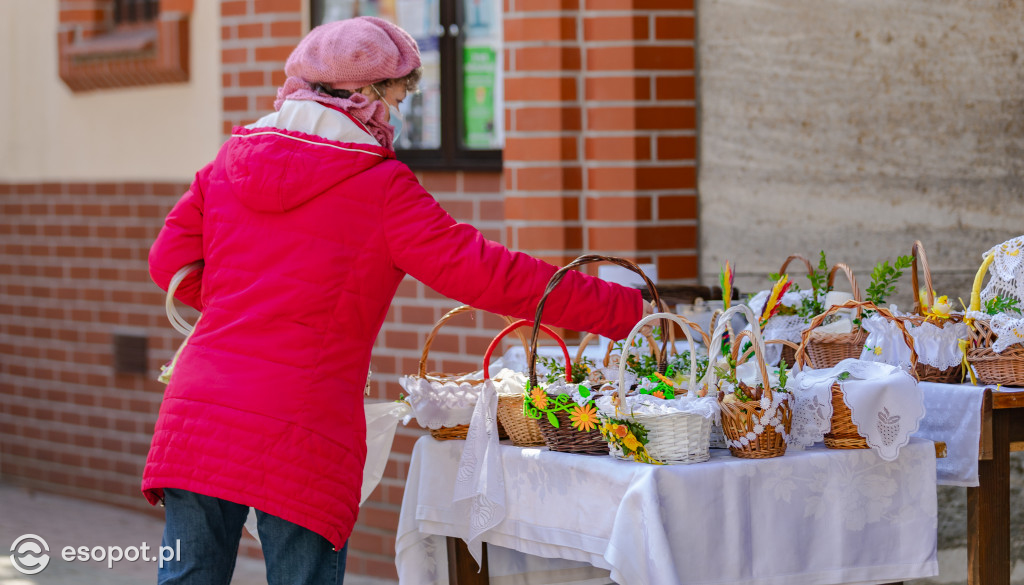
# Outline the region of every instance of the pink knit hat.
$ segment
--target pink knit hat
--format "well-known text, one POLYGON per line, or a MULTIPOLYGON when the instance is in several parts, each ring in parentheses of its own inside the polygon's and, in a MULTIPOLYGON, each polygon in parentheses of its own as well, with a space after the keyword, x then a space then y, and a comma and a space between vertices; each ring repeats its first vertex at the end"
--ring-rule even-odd
POLYGON ((290 55, 285 66, 285 73, 290 78, 299 78, 309 83, 321 83, 335 89, 353 90, 386 80, 404 77, 421 65, 417 42, 401 28, 382 19, 374 17, 358 17, 352 19, 330 22, 314 28, 299 44, 290 55))

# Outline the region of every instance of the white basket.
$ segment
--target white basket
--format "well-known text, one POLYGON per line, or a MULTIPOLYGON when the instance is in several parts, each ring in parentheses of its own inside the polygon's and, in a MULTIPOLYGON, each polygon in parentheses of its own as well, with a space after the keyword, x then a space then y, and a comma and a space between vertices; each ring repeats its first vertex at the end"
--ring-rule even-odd
MULTIPOLYGON (((679 324, 690 345, 690 378, 686 394, 670 400, 647 395, 626 395, 625 372, 627 359, 620 359, 617 395, 618 407, 613 406, 611 399, 602 399, 599 404, 604 421, 602 433, 609 439, 607 425, 613 424, 612 419, 640 425, 646 430, 648 440, 645 449, 653 463, 674 464, 686 464, 707 461, 710 457, 710 441, 712 426, 718 415, 718 405, 714 397, 699 397, 696 376, 696 352, 690 330, 692 324, 672 313, 655 313, 644 318, 635 326, 626 339, 623 351, 628 351, 634 338, 645 325, 659 319, 667 319, 679 324)), ((643 460, 633 455, 627 455, 610 439, 609 450, 612 455, 621 459, 643 460)))

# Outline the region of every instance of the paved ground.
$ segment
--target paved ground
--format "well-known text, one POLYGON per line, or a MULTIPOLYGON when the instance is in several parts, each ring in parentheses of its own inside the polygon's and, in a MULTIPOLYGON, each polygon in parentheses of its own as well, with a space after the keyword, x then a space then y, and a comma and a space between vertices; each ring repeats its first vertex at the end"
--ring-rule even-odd
MULTIPOLYGON (((108 569, 108 562, 84 561, 65 562, 61 557, 61 551, 65 546, 119 547, 123 550, 148 544, 148 556, 156 558, 161 539, 163 523, 161 519, 149 515, 71 498, 36 492, 0 483, 0 585, 135 585, 156 583, 156 562, 125 561, 114 562, 108 569), (34 575, 25 575, 14 567, 9 554, 13 542, 24 534, 34 534, 45 540, 49 548, 49 561, 44 570, 34 575)), ((249 585, 266 584, 263 561, 248 558, 239 558, 232 585, 249 585)), ((394 585, 393 581, 347 576, 345 580, 346 585, 394 585)))

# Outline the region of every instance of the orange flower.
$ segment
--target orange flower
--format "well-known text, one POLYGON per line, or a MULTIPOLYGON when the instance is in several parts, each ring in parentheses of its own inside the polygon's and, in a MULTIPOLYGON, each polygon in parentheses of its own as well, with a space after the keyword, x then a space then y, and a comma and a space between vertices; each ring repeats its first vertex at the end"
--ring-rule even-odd
POLYGON ((595 429, 597 424, 597 413, 595 408, 592 404, 588 404, 582 407, 576 405, 570 415, 570 419, 574 428, 581 431, 590 431, 595 429))
POLYGON ((530 393, 530 397, 534 404, 537 408, 542 410, 546 408, 548 403, 548 399, 547 395, 543 389, 539 388, 534 388, 530 393))
POLYGON ((664 395, 663 391, 660 390, 653 393, 652 396, 659 398, 664 399, 664 395))
POLYGON ((612 430, 620 437, 625 437, 628 433, 628 428, 624 425, 615 425, 612 430))

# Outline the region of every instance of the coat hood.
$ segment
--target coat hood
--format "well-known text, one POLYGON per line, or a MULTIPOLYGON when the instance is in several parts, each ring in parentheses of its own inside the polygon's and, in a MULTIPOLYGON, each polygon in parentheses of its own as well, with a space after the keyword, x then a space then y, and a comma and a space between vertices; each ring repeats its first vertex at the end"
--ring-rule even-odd
POLYGON ((220 154, 232 192, 248 208, 263 212, 284 212, 295 208, 328 191, 340 183, 394 156, 394 152, 376 145, 332 141, 318 136, 270 127, 257 128, 236 128, 220 154))

